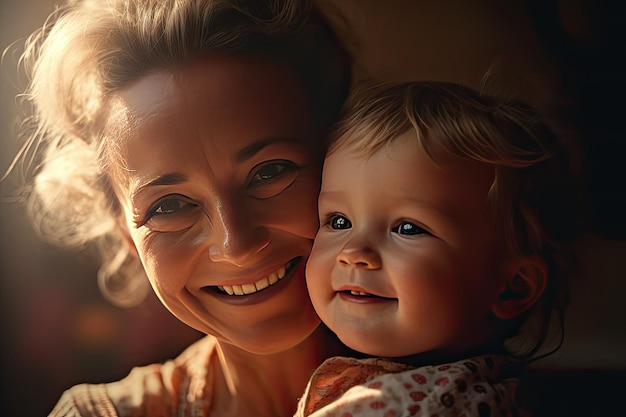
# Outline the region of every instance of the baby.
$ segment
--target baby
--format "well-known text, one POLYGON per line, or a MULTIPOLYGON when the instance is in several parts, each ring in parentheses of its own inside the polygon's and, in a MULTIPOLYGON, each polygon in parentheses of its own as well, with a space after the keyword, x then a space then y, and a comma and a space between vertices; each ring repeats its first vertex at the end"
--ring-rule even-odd
POLYGON ((565 247, 577 233, 574 183, 563 148, 532 109, 520 103, 500 101, 455 84, 430 82, 402 84, 361 90, 352 100, 333 136, 325 162, 319 204, 320 226, 307 267, 307 282, 312 302, 320 318, 347 346, 372 358, 364 359, 338 357, 327 360, 314 374, 300 403, 298 415, 331 416, 407 416, 424 415, 513 416, 522 414, 515 398, 519 380, 515 373, 530 359, 536 356, 545 342, 554 309, 562 315, 566 274, 570 259, 565 247))

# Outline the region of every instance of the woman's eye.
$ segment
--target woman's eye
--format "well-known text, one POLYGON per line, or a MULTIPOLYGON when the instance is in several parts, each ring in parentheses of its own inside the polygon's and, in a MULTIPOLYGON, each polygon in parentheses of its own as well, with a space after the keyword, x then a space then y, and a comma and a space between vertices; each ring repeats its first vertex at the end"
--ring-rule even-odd
POLYGON ((252 172, 246 185, 247 192, 255 198, 264 199, 273 197, 279 194, 291 185, 295 180, 298 174, 299 166, 289 161, 283 160, 266 162, 255 167, 252 172))
POLYGON ((429 233, 426 230, 410 222, 403 221, 398 225, 392 228, 392 232, 397 233, 403 235, 416 235, 429 233))
POLYGON ((344 229, 348 229, 352 227, 352 225, 349 219, 343 216, 339 215, 335 215, 330 218, 328 222, 332 229, 340 230, 344 229))
POLYGON ((155 203, 150 210, 144 224, 152 230, 162 232, 175 232, 182 231, 191 227, 197 222, 202 214, 202 211, 199 206, 183 196, 176 195, 165 197, 155 203))
POLYGON ((188 202, 180 200, 166 200, 161 202, 154 208, 153 212, 153 216, 162 215, 173 214, 177 212, 186 208, 189 204, 188 202))
POLYGON ((289 168, 287 164, 283 163, 270 163, 260 166, 257 171, 253 174, 252 181, 254 183, 256 183, 271 180, 279 176, 285 172, 289 168))

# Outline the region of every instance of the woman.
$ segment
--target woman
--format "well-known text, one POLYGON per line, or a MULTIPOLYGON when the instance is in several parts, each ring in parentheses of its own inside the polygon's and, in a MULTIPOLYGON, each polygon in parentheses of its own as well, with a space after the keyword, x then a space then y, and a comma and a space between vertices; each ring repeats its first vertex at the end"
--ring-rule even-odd
POLYGON ((147 0, 95 1, 72 2, 58 11, 47 26, 28 44, 25 59, 33 65, 28 97, 33 106, 33 135, 28 150, 46 149, 34 177, 30 206, 42 229, 69 245, 95 244, 104 259, 100 277, 107 285, 109 296, 127 302, 141 289, 138 260, 162 303, 181 321, 208 335, 171 362, 134 369, 124 380, 104 385, 79 385, 65 392, 51 416, 208 415, 292 415, 311 371, 324 359, 343 348, 320 327, 306 291, 303 267, 317 229, 316 201, 325 133, 341 105, 347 83, 345 60, 325 27, 308 14, 308 6, 296 1, 266 2, 181 0, 164 2, 147 0))

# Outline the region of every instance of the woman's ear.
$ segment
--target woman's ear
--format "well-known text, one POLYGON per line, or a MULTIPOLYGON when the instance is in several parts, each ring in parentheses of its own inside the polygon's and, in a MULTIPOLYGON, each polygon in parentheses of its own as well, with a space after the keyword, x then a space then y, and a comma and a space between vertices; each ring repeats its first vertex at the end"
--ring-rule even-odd
POLYGON ((516 260, 514 264, 508 265, 502 290, 493 304, 491 310, 498 318, 506 320, 516 317, 527 310, 540 298, 544 291, 547 283, 548 275, 548 269, 544 260, 535 256, 527 256, 516 260))
POLYGON ((124 243, 128 249, 130 253, 138 259, 139 259, 139 255, 136 246, 124 221, 118 219, 117 223, 117 227, 122 237, 124 243))

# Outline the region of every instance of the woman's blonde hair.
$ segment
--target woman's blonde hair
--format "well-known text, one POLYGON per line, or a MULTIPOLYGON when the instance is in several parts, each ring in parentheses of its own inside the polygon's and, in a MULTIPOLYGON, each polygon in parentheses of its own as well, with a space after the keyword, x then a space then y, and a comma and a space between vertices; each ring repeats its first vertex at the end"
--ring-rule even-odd
POLYGON ((111 94, 151 72, 180 65, 209 50, 233 51, 283 61, 300 75, 311 96, 321 133, 333 121, 343 101, 347 86, 346 61, 327 27, 315 17, 307 0, 73 0, 56 10, 41 29, 27 39, 21 61, 31 81, 22 99, 27 115, 24 125, 25 144, 16 161, 26 167, 34 181, 25 186, 24 197, 37 227, 43 237, 54 243, 81 248, 94 247, 102 262, 98 280, 105 296, 118 305, 131 305, 141 300, 149 287, 138 261, 129 253, 120 230, 120 208, 105 174, 103 127, 107 110, 107 101, 111 94))
MULTIPOLYGON (((567 303, 566 278, 572 271, 573 260, 569 245, 583 232, 584 218, 576 178, 569 166, 567 151, 533 108, 519 101, 498 99, 457 84, 441 82, 414 82, 378 85, 370 83, 356 89, 348 100, 341 119, 330 136, 328 154, 340 149, 350 149, 367 158, 409 130, 415 133, 417 142, 436 163, 451 159, 468 160, 493 166, 494 178, 488 196, 491 213, 503 233, 509 252, 513 254, 539 256, 547 262, 549 270, 548 285, 540 301, 533 309, 538 317, 532 324, 536 331, 536 342, 516 355, 528 359, 537 353, 546 340, 553 313, 561 320, 567 303)), ((524 321, 530 322, 530 313, 518 319, 506 338, 516 336, 524 321)))

